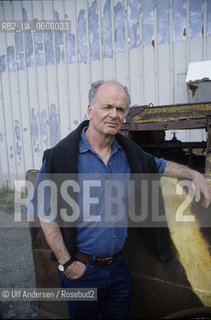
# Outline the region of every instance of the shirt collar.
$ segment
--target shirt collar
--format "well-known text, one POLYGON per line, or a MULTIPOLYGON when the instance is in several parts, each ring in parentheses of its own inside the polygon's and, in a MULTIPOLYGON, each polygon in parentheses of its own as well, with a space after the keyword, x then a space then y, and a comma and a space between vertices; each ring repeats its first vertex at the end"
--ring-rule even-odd
MULTIPOLYGON (((95 152, 89 143, 88 139, 86 138, 85 131, 87 130, 88 126, 84 127, 81 133, 81 136, 79 144, 79 151, 80 153, 84 153, 90 150, 91 151, 95 153, 95 152)), ((117 153, 115 152, 119 151, 117 150, 122 148, 118 142, 117 141, 115 137, 114 140, 112 144, 112 154, 117 153)))

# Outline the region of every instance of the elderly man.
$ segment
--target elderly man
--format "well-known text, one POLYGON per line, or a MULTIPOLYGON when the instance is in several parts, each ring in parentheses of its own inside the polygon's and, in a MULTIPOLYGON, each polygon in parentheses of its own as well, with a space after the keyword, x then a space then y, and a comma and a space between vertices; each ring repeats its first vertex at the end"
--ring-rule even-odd
MULTIPOLYGON (((157 158, 145 152, 132 141, 118 133, 124 121, 125 116, 130 104, 130 99, 127 88, 115 81, 99 81, 92 84, 89 93, 89 103, 87 111, 89 120, 81 123, 79 127, 62 140, 54 147, 45 151, 43 165, 40 173, 59 173, 100 174, 109 176, 113 174, 124 174, 128 181, 130 173, 160 173, 168 176, 185 178, 192 180, 195 186, 195 201, 199 201, 201 196, 203 200, 203 206, 208 207, 210 200, 210 191, 205 179, 199 172, 166 160, 157 158)), ((128 317, 132 284, 132 278, 121 251, 127 237, 127 226, 119 228, 114 218, 109 227, 95 227, 96 221, 91 222, 81 221, 74 227, 60 229, 57 223, 41 219, 41 226, 47 241, 58 261, 61 285, 66 288, 97 288, 97 301, 68 301, 70 319, 83 319, 90 318, 95 319, 101 317, 105 319, 123 319, 128 317)), ((100 214, 104 215, 105 205, 100 207, 100 214)), ((86 211, 86 205, 81 208, 79 203, 80 212, 86 211)))

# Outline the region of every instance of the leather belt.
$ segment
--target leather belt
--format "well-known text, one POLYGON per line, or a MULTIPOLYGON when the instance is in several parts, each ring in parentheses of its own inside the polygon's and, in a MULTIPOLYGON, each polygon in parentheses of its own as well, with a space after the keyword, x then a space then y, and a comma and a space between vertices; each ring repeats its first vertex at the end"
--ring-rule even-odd
MULTIPOLYGON (((110 265, 117 256, 119 253, 118 254, 114 254, 114 255, 110 257, 102 258, 96 257, 93 264, 97 266, 105 266, 110 265)), ((80 262, 92 263, 93 261, 93 256, 90 256, 80 252, 76 252, 74 256, 75 256, 76 259, 82 261, 80 262)))

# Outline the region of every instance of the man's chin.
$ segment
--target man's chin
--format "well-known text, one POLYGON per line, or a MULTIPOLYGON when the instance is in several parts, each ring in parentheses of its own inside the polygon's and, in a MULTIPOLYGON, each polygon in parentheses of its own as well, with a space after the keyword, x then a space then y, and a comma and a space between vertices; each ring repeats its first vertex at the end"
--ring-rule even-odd
POLYGON ((119 130, 119 127, 115 127, 117 128, 109 128, 106 130, 106 134, 110 135, 114 135, 113 136, 117 134, 119 130))

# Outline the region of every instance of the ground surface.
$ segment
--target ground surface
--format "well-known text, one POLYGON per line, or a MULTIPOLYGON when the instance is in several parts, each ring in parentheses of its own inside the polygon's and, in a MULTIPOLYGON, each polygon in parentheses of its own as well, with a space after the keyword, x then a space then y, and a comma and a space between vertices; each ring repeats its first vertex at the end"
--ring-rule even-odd
MULTIPOLYGON (((34 269, 32 257, 30 232, 28 228, 17 228, 11 225, 14 218, 13 210, 7 210, 7 211, 0 209, 0 288, 36 288, 35 282, 34 269)), ((37 306, 36 302, 11 301, 5 302, 0 302, 0 319, 36 319, 37 315, 37 306)))

